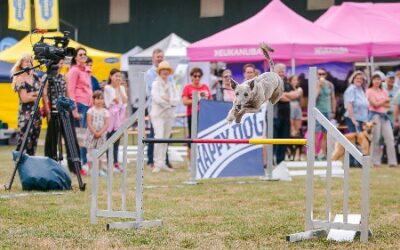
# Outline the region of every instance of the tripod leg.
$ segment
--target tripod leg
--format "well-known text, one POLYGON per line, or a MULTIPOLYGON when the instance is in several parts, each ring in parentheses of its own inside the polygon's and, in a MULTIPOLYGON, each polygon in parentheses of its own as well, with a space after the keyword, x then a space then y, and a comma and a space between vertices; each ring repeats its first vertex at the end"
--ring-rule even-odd
POLYGON ((69 158, 68 160, 73 162, 73 169, 69 169, 72 171, 76 174, 80 190, 84 192, 86 184, 84 183, 83 182, 80 174, 81 166, 77 140, 76 136, 75 131, 72 126, 71 115, 72 114, 68 111, 64 110, 64 111, 60 112, 61 121, 61 125, 64 136, 64 137, 68 155, 69 153, 69 158))

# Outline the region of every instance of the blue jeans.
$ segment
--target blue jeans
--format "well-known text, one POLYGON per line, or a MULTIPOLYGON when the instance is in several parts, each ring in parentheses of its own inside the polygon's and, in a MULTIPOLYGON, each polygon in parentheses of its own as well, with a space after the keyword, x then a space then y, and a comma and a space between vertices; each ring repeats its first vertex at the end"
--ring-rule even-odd
MULTIPOLYGON (((81 103, 77 103, 77 108, 79 115, 79 124, 78 126, 83 128, 87 128, 87 117, 86 115, 89 108, 89 107, 81 103)), ((80 154, 83 166, 85 164, 87 164, 87 149, 84 147, 80 147, 80 154)))
MULTIPOLYGON (((346 117, 345 118, 345 122, 348 128, 348 132, 351 133, 356 133, 356 128, 354 124, 350 118, 346 117)), ((355 166, 359 167, 361 166, 358 162, 354 157, 350 155, 350 157, 349 162, 350 166, 355 166)), ((361 132, 363 131, 363 123, 365 123, 361 121, 357 121, 358 123, 358 131, 361 132)))
MULTIPOLYGON (((273 123, 274 131, 274 138, 289 138, 290 134, 290 120, 286 120, 274 118, 274 125, 273 123)), ((278 164, 283 161, 284 161, 286 152, 286 149, 287 145, 274 145, 273 149, 275 157, 276 157, 276 164, 278 164)))
MULTIPOLYGON (((348 132, 351 133, 355 133, 356 131, 355 125, 354 124, 350 118, 346 117, 345 118, 345 122, 348 128, 348 132)), ((365 123, 361 121, 357 121, 358 123, 358 130, 360 133, 363 129, 363 123, 365 123)))
MULTIPOLYGON (((315 131, 317 132, 321 132, 325 133, 327 132, 325 128, 317 121, 316 122, 316 126, 315 131)), ((320 112, 329 120, 330 120, 329 113, 330 112, 320 112)))

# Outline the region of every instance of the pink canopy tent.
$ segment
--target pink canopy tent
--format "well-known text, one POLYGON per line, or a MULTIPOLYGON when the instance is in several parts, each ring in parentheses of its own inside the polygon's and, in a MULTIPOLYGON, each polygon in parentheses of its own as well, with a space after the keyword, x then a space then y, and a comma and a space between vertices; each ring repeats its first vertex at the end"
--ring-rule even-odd
POLYGON ((191 61, 216 61, 235 62, 260 61, 264 59, 263 55, 259 49, 259 44, 264 41, 276 51, 271 55, 275 61, 282 61, 286 62, 295 59, 297 63, 314 63, 334 61, 350 61, 356 59, 365 58, 367 55, 367 49, 366 45, 361 43, 329 31, 316 25, 297 14, 278 0, 274 0, 254 16, 238 24, 192 44, 188 48, 188 56, 191 61))
POLYGON ((394 3, 376 4, 368 3, 344 3, 339 6, 333 6, 314 23, 331 31, 353 39, 361 43, 368 43, 368 56, 396 56, 400 55, 400 18, 398 14, 400 10, 400 3, 394 3))

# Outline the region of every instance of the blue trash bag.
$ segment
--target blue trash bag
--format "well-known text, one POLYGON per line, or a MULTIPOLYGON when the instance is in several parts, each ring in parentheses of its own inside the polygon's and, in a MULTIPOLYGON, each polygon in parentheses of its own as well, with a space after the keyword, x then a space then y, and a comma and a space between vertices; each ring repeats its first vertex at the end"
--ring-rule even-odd
MULTIPOLYGON (((32 190, 46 191, 55 190, 71 190, 71 178, 63 167, 58 163, 52 159, 47 157, 35 156, 31 156, 24 154, 19 165, 18 169, 19 175, 23 190, 29 191, 32 190)), ((14 151, 13 156, 14 162, 18 158, 19 152, 14 151)))

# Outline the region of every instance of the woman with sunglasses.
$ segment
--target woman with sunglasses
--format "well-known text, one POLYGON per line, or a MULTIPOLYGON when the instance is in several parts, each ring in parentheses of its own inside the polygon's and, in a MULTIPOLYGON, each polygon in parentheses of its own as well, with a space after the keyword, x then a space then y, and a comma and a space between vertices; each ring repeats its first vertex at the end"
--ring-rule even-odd
MULTIPOLYGON (((86 66, 87 56, 86 48, 80 47, 75 50, 74 55, 71 62, 71 66, 67 74, 67 85, 68 95, 71 99, 75 101, 76 107, 73 111, 73 115, 74 119, 78 121, 77 127, 87 128, 86 115, 89 108, 92 104, 92 91, 90 73, 86 66)), ((86 156, 87 152, 86 148, 80 147, 80 152, 82 163, 83 165, 87 164, 87 160, 86 156)), ((85 175, 84 171, 82 171, 81 175, 85 175)))
MULTIPOLYGON (((192 107, 192 100, 193 92, 197 92, 199 96, 199 99, 206 99, 211 100, 212 96, 209 88, 207 84, 201 83, 200 81, 203 75, 203 72, 201 68, 195 67, 190 71, 191 81, 190 83, 186 84, 182 92, 182 96, 183 104, 187 107, 186 116, 187 114, 188 130, 189 138, 191 138, 191 127, 192 107)), ((190 156, 189 152, 187 156, 190 156)), ((189 146, 190 149, 190 143, 188 146, 189 146)))
MULTIPOLYGON (((318 78, 318 82, 316 90, 316 97, 317 95, 316 104, 316 108, 328 119, 334 118, 336 111, 336 101, 334 89, 334 85, 330 81, 326 80, 327 76, 327 72, 325 68, 320 68, 317 70, 318 78)), ((321 144, 321 148, 318 155, 318 159, 322 160, 326 158, 326 144, 327 136, 326 131, 321 124, 317 122, 316 127, 316 133, 321 132, 323 133, 323 135, 321 144)))

